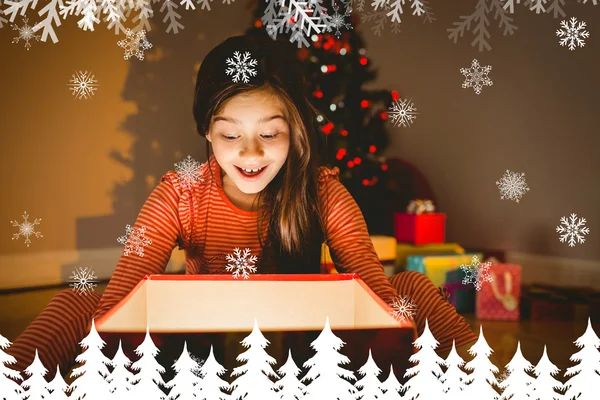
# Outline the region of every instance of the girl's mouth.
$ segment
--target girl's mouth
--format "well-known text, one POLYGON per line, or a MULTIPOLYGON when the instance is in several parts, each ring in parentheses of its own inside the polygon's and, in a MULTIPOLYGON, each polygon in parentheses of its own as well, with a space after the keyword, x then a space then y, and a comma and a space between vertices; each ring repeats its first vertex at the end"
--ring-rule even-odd
POLYGON ((245 180, 250 181, 254 181, 259 179, 267 168, 268 166, 263 167, 257 170, 249 170, 243 169, 237 166, 235 166, 238 171, 239 175, 245 180))

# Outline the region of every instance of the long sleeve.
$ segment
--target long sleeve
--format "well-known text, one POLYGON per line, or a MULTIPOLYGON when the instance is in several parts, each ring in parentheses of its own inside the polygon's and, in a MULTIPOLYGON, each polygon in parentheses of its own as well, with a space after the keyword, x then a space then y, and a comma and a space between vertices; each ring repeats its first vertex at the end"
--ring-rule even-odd
MULTIPOLYGON (((477 338, 462 316, 457 313, 455 308, 444 297, 429 278, 423 274, 412 271, 401 272, 388 279, 374 249, 362 212, 346 188, 336 179, 329 178, 327 191, 329 206, 327 217, 327 229, 326 238, 334 264, 340 272, 356 273, 380 298, 390 305, 395 296, 406 297, 416 306, 415 325, 419 335, 423 334, 426 319, 433 335, 439 343, 438 352, 448 352, 454 339, 457 347, 474 342, 477 338)), ((337 178, 336 171, 327 173, 337 178)))
POLYGON ((143 246, 143 257, 133 251, 126 255, 122 253, 115 270, 92 318, 98 319, 128 294, 140 281, 146 274, 162 274, 165 270, 173 250, 183 236, 183 230, 179 215, 180 200, 179 185, 175 174, 170 172, 164 175, 160 182, 147 199, 138 216, 133 229, 145 228, 144 237, 151 240, 151 244, 143 246))
POLYGON ((329 247, 332 259, 337 270, 346 273, 355 273, 384 301, 389 304, 397 294, 384 272, 383 267, 374 249, 362 212, 346 188, 336 179, 330 179, 322 184, 322 191, 326 190, 325 196, 327 204, 325 208, 327 212, 326 219, 326 242, 329 247))

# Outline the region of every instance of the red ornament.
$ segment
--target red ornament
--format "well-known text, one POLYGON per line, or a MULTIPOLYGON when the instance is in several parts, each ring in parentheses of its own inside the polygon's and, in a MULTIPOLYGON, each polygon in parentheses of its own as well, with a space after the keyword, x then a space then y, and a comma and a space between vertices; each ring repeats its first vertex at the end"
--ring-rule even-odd
POLYGON ((369 152, 371 153, 375 153, 376 151, 376 146, 374 145, 370 145, 369 148, 369 152))
POLYGON ((367 108, 369 105, 369 101, 367 100, 362 100, 361 103, 360 102, 362 108, 367 108))
POLYGON ((322 127, 321 126, 321 130, 327 135, 330 134, 332 129, 333 129, 334 125, 332 123, 328 123, 322 127))

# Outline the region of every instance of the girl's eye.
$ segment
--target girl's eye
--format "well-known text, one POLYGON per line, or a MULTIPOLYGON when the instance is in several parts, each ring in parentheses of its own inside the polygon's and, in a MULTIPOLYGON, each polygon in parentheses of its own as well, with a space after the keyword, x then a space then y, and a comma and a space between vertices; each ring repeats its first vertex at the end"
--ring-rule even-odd
MULTIPOLYGON (((275 139, 279 134, 280 133, 277 133, 273 134, 265 134, 261 136, 264 138, 270 140, 275 139)), ((234 140, 238 138, 239 137, 235 136, 222 135, 222 137, 226 140, 230 141, 234 140)))

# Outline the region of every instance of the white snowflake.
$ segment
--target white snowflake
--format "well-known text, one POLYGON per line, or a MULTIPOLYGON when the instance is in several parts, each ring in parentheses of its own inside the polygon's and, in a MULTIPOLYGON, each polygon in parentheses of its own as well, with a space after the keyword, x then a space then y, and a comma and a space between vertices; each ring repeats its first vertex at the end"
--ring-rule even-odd
POLYGON ((91 97, 97 89, 98 85, 94 75, 90 72, 86 71, 85 72, 79 71, 72 75, 72 79, 69 80, 71 88, 68 89, 73 92, 72 94, 79 99, 87 99, 91 97))
POLYGON ((492 282, 492 278, 489 272, 489 267, 491 266, 491 262, 480 263, 478 257, 474 256, 470 265, 461 265, 460 269, 464 271, 466 274, 465 278, 462 281, 463 284, 468 284, 473 283, 477 291, 479 291, 485 281, 492 282))
POLYGON ((72 282, 69 286, 73 288, 73 291, 77 294, 82 295, 87 295, 92 292, 97 285, 95 282, 99 282, 96 279, 97 277, 94 272, 87 267, 83 268, 79 267, 75 269, 70 277, 70 282, 72 282))
POLYGON ((391 315, 398 320, 405 322, 411 321, 416 314, 417 307, 409 298, 408 296, 403 296, 401 297, 397 297, 392 300, 391 306, 392 310, 391 315))
POLYGON ((298 48, 303 46, 310 47, 308 39, 314 34, 320 34, 325 31, 329 32, 332 27, 331 16, 327 15, 327 9, 323 5, 321 0, 295 1, 297 0, 280 0, 276 1, 270 1, 265 10, 262 20, 268 34, 273 40, 277 40, 277 34, 285 32, 290 34, 290 42, 297 43, 298 48), (280 5, 278 10, 275 5, 280 5))
POLYGON ((577 214, 573 213, 570 217, 570 222, 564 215, 560 220, 562 225, 556 226, 556 232, 561 233, 560 238, 560 242, 563 243, 568 239, 569 246, 574 247, 577 241, 582 245, 585 241, 584 235, 589 234, 589 228, 585 227, 586 219, 582 218, 577 219, 577 214))
POLYGON ((417 110, 413 103, 409 100, 395 100, 392 105, 389 109, 392 120, 392 122, 396 127, 400 126, 405 127, 412 124, 415 119, 417 114, 416 110, 417 110))
POLYGON ((24 17, 23 20, 23 26, 19 27, 13 24, 13 30, 18 30, 18 36, 13 39, 12 43, 17 43, 21 40, 25 40, 25 47, 29 52, 30 46, 31 48, 30 40, 34 39, 39 42, 41 36, 35 34, 32 27, 28 25, 28 18, 24 17))
POLYGON ((31 242, 30 238, 32 235, 38 238, 43 237, 41 233, 35 231, 35 225, 40 224, 42 218, 36 219, 32 222, 28 222, 28 215, 26 210, 22 216, 24 221, 20 224, 16 221, 11 221, 13 227, 19 227, 19 232, 13 235, 12 240, 18 239, 21 235, 25 237, 25 243, 28 248, 31 242))
POLYGON ((185 159, 179 162, 174 164, 176 171, 181 182, 189 188, 192 184, 199 181, 204 182, 204 180, 201 175, 200 169, 203 164, 200 164, 189 155, 185 159))
POLYGON ((146 30, 141 30, 137 32, 134 32, 130 29, 126 29, 126 39, 121 40, 117 43, 119 47, 121 47, 125 49, 124 59, 127 60, 133 56, 137 57, 141 62, 144 58, 144 51, 152 48, 152 44, 147 41, 146 36, 146 30))
POLYGON ((506 171, 502 178, 498 181, 496 183, 500 190, 501 195, 501 199, 507 199, 515 201, 519 203, 520 199, 526 192, 530 190, 525 181, 524 177, 525 173, 516 173, 506 169, 506 171))
POLYGON ((152 240, 144 236, 146 228, 145 226, 138 228, 133 228, 129 225, 126 225, 126 234, 118 238, 117 241, 121 244, 125 245, 124 255, 128 257, 130 253, 134 253, 142 257, 144 256, 144 247, 152 244, 152 240))
POLYGON ((333 2, 333 7, 334 13, 331 17, 330 27, 336 29, 335 34, 338 39, 341 35, 340 28, 344 28, 348 30, 352 30, 353 28, 351 22, 346 22, 346 18, 352 15, 351 0, 349 0, 347 4, 342 1, 344 5, 344 14, 339 14, 339 7, 337 3, 333 2))
POLYGON ((241 275, 244 279, 248 279, 250 273, 254 273, 257 271, 257 267, 253 265, 257 260, 257 256, 252 256, 248 257, 251 251, 250 249, 246 248, 242 253, 239 248, 235 248, 234 251, 235 256, 230 254, 226 256, 226 260, 231 263, 226 265, 226 270, 233 273, 233 278, 236 279, 241 275))
POLYGON ((586 26, 586 22, 581 22, 577 23, 577 19, 574 17, 570 19, 570 24, 565 20, 561 21, 561 25, 562 29, 557 30, 556 33, 557 37, 563 38, 559 42, 562 47, 568 44, 569 50, 575 50, 576 47, 585 47, 585 42, 583 39, 589 38, 589 32, 584 30, 586 26))
POLYGON ((462 85, 462 88, 467 88, 472 87, 478 96, 481 93, 483 86, 491 86, 494 84, 488 76, 488 74, 492 68, 491 66, 486 66, 482 68, 479 63, 475 58, 472 63, 470 68, 461 68, 460 71, 465 77, 465 80, 462 85))
POLYGON ((240 52, 236 51, 235 50, 234 55, 235 61, 228 57, 226 60, 227 65, 232 66, 232 68, 227 68, 225 72, 228 75, 233 75, 232 80, 234 82, 239 82, 241 76, 243 82, 248 84, 249 80, 249 76, 256 76, 257 71, 250 67, 255 67, 257 64, 257 60, 253 59, 249 60, 251 56, 250 52, 244 52, 243 58, 242 60, 240 52))

